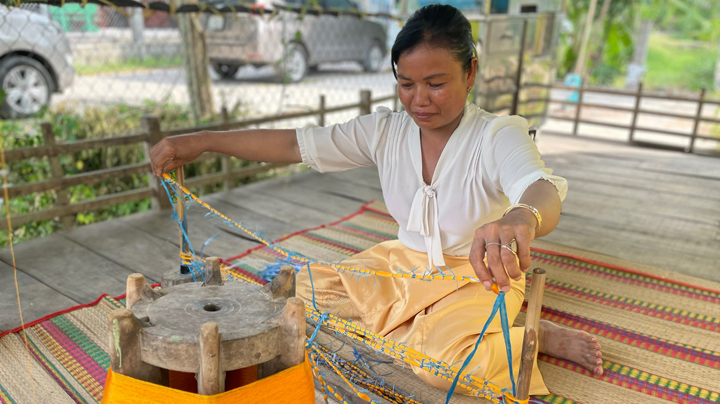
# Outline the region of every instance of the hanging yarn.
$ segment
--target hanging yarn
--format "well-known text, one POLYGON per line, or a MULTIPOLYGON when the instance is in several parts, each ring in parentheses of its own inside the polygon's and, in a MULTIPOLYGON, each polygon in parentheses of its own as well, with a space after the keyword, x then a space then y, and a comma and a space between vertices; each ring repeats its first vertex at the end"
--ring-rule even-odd
MULTIPOLYGON (((209 211, 205 216, 219 218, 223 223, 239 229, 284 257, 264 266, 260 274, 261 279, 269 281, 279 274, 281 266, 292 265, 297 273, 303 265, 307 267, 312 293, 312 300, 306 303, 306 318, 317 326, 306 343, 313 374, 320 384, 326 399, 331 396, 342 403, 348 403, 339 393, 338 389, 328 384, 320 371, 320 366, 330 369, 340 377, 356 395, 365 401, 373 402, 368 394, 372 392, 394 403, 418 403, 393 387, 392 391, 387 389, 379 374, 375 373, 357 349, 353 349, 354 363, 336 356, 316 342, 321 326, 361 344, 375 352, 425 370, 436 376, 452 382, 446 398, 448 404, 457 386, 477 397, 483 397, 495 403, 510 403, 527 404, 529 400, 516 400, 515 382, 512 366, 512 354, 509 336, 509 327, 505 302, 505 293, 498 290, 494 283, 493 288, 497 296, 490 315, 479 336, 473 349, 458 371, 447 363, 429 357, 402 344, 375 334, 351 322, 319 310, 316 305, 311 263, 330 267, 339 272, 351 271, 359 277, 374 276, 414 279, 427 281, 442 280, 479 282, 478 277, 456 276, 449 268, 445 268, 449 275, 439 269, 439 274, 435 275, 428 269, 421 275, 412 270, 392 272, 376 271, 334 263, 314 260, 296 252, 284 249, 279 245, 266 239, 258 232, 254 232, 219 212, 173 180, 168 174, 163 174, 163 186, 170 198, 170 187, 179 199, 187 197, 209 211), (501 327, 504 337, 510 370, 512 390, 502 389, 490 382, 473 376, 471 372, 463 373, 471 361, 487 329, 497 313, 500 313, 501 327), (376 375, 372 376, 357 367, 359 362, 376 375)), ((203 262, 196 255, 176 212, 173 217, 182 226, 183 242, 187 241, 188 253, 181 254, 182 262, 190 266, 194 278, 198 272, 203 275, 203 262)), ((222 265, 222 273, 226 279, 258 284, 258 282, 231 270, 227 265, 222 265)), ((202 245, 201 254, 205 246, 218 235, 214 235, 202 245)))

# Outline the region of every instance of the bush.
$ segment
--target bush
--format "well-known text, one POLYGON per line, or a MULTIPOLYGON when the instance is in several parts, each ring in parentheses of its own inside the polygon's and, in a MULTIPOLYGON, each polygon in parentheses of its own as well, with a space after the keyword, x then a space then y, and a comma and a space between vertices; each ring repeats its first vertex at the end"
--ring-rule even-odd
MULTIPOLYGON (((138 133, 141 129, 141 117, 150 114, 158 116, 163 129, 170 129, 193 126, 190 111, 184 106, 148 102, 141 106, 116 105, 101 107, 88 107, 79 109, 67 104, 46 111, 39 117, 34 119, 2 122, 3 144, 5 150, 44 145, 40 123, 51 122, 57 143, 110 137, 138 133)), ((59 157, 65 175, 72 175, 125 165, 140 163, 145 160, 142 144, 136 144, 84 151, 59 157)), ((73 186, 66 190, 71 204, 105 195, 141 188, 148 186, 147 176, 143 174, 102 181, 97 184, 73 186)), ((42 181, 52 178, 49 159, 42 157, 8 163, 8 184, 20 184, 42 181)), ((77 214, 75 221, 77 225, 83 225, 150 209, 150 199, 120 204, 107 208, 77 214)), ((9 205, 11 216, 20 215, 52 208, 57 205, 57 193, 52 191, 11 198, 9 205)), ((29 223, 19 226, 13 230, 14 243, 47 235, 62 227, 56 219, 41 222, 29 223)), ((220 171, 220 161, 207 160, 189 165, 185 168, 186 178, 220 171)), ((232 119, 240 119, 246 115, 241 105, 236 105, 229 114, 232 119)), ((219 190, 220 184, 193 191, 201 194, 219 190)), ((6 231, 0 231, 0 246, 6 246, 8 237, 6 231)), ((220 120, 215 117, 199 123, 204 124, 220 120)), ((248 165, 246 161, 234 161, 235 166, 248 165)), ((242 182, 250 182, 252 178, 242 182)))

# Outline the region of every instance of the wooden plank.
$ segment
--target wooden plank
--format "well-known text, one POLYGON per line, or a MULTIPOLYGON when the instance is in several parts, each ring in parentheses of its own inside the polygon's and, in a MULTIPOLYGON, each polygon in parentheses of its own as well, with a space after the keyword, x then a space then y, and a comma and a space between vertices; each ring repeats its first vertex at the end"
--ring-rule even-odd
POLYGON ((84 184, 86 185, 93 184, 109 179, 116 178, 120 178, 136 174, 141 174, 150 170, 150 163, 139 163, 135 164, 100 170, 54 179, 25 184, 12 185, 7 187, 9 196, 11 198, 32 193, 64 189, 73 186, 84 184))
POLYGON ((74 153, 86 150, 100 148, 125 145, 142 142, 146 140, 148 135, 144 133, 139 134, 97 139, 75 141, 59 144, 53 146, 31 147, 20 148, 6 151, 5 154, 6 161, 13 161, 36 157, 40 157, 45 156, 49 157, 74 153))
POLYGON ((321 194, 303 185, 303 179, 291 182, 276 182, 271 186, 258 188, 256 192, 289 202, 295 203, 295 205, 331 214, 340 218, 351 214, 362 208, 363 202, 353 200, 330 194, 321 194))
POLYGON ((589 170, 582 166, 558 164, 557 163, 553 165, 556 170, 555 173, 568 179, 572 179, 578 181, 602 181, 606 183, 615 183, 619 185, 634 187, 654 191, 658 193, 668 193, 709 200, 720 200, 720 188, 711 182, 707 182, 709 186, 703 189, 701 186, 685 183, 690 181, 675 180, 671 179, 666 175, 660 175, 649 173, 643 173, 638 170, 619 169, 608 167, 605 171, 589 170))
POLYGON ((185 188, 198 187, 223 182, 226 180, 241 179, 249 177, 276 168, 288 166, 288 163, 271 163, 269 164, 259 164, 232 170, 228 173, 220 172, 190 178, 186 180, 185 188))
MULTIPOLYGON (((720 251, 717 247, 717 239, 702 239, 662 238, 652 233, 634 231, 590 216, 593 212, 587 212, 587 216, 563 214, 557 228, 550 234, 544 237, 543 240, 612 256, 681 273, 713 280, 720 280, 720 273, 716 270, 720 264, 720 251)), ((667 230, 672 234, 672 228, 667 230)))
MULTIPOLYGON (((685 181, 697 179, 704 180, 720 180, 720 160, 697 157, 690 159, 683 158, 691 155, 672 153, 668 156, 640 155, 633 157, 625 155, 613 155, 605 153, 574 153, 553 154, 545 157, 546 162, 552 163, 557 160, 561 163, 569 163, 579 166, 595 167, 597 171, 606 171, 606 169, 615 167, 630 168, 632 176, 643 175, 647 172, 658 174, 650 179, 670 180, 673 175, 675 180, 685 181)), ((703 187, 706 183, 695 181, 703 187)))
POLYGON ((149 284, 161 282, 162 274, 178 267, 179 263, 179 247, 165 239, 159 238, 133 227, 121 220, 109 220, 75 229, 64 234, 65 237, 104 257, 121 265, 129 271, 144 274, 149 284))
MULTIPOLYGON (((127 277, 131 272, 124 267, 95 253, 79 244, 65 238, 59 232, 46 237, 18 244, 14 247, 16 258, 17 268, 62 294, 79 303, 86 303, 96 300, 101 294, 106 293, 115 296, 125 293, 125 289, 127 277)), ((8 248, 4 248, 0 253, 0 260, 8 264, 13 262, 8 248)))
POLYGON ((362 168, 339 172, 328 173, 323 175, 338 179, 341 181, 353 183, 379 191, 382 191, 379 175, 377 167, 364 167, 362 168))
POLYGON ((247 187, 236 188, 233 192, 223 193, 219 193, 215 199, 236 207, 247 210, 254 213, 278 220, 288 224, 302 228, 314 227, 337 220, 339 216, 323 212, 277 198, 256 192, 247 187))
MULTIPOLYGON (((362 202, 368 202, 372 200, 384 200, 381 191, 373 187, 361 185, 351 182, 346 179, 339 179, 330 175, 324 175, 321 180, 306 182, 309 188, 322 194, 329 194, 343 197, 347 199, 362 202)), ((289 180, 291 183, 299 180, 291 176, 289 180)), ((314 174, 319 175, 319 173, 314 174)))
MULTIPOLYGON (((198 206, 192 205, 187 213, 188 221, 188 235, 196 254, 200 255, 204 244, 212 237, 219 233, 220 235, 208 243, 203 252, 205 256, 213 256, 224 258, 240 254, 250 248, 257 246, 257 243, 236 236, 230 232, 222 230, 227 226, 221 226, 205 217, 205 211, 201 212, 198 206)), ((177 222, 172 220, 172 211, 165 211, 145 212, 132 215, 121 219, 117 219, 134 228, 140 230, 176 247, 176 254, 179 254, 179 241, 177 236, 178 228, 177 222)), ((179 255, 176 255, 178 265, 179 267, 179 255)))
POLYGON ((624 207, 629 209, 648 212, 649 214, 670 215, 690 220, 705 221, 711 222, 720 217, 720 204, 714 201, 691 198, 681 195, 654 192, 650 190, 622 186, 612 183, 588 181, 573 181, 570 186, 567 199, 575 199, 578 194, 585 198, 597 198, 611 206, 624 207))
MULTIPOLYGON (((79 303, 56 291, 34 278, 18 270, 17 277, 24 322, 28 323, 51 313, 71 307, 79 303)), ((12 266, 0 262, 0 331, 13 329, 21 325, 19 316, 13 270, 12 266)))
MULTIPOLYGON (((140 200, 153 196, 155 193, 151 188, 142 188, 133 190, 106 195, 89 200, 57 208, 53 208, 12 217, 12 223, 14 227, 26 223, 47 220, 84 211, 93 210, 128 202, 140 200)), ((7 219, 0 219, 0 228, 7 228, 7 219)))

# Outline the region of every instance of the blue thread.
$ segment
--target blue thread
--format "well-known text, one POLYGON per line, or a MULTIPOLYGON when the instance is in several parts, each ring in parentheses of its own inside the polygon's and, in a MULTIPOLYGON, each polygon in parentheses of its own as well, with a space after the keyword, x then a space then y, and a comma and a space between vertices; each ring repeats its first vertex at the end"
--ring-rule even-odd
POLYGON ((315 295, 315 291, 313 281, 312 275, 310 267, 310 262, 307 263, 307 268, 311 285, 312 297, 312 302, 314 309, 318 312, 320 312, 316 305, 315 295))
POLYGON ((201 258, 205 259, 204 252, 204 248, 211 242, 216 238, 220 236, 221 234, 222 233, 218 232, 207 240, 207 241, 204 242, 201 248, 200 253, 201 258))
POLYGON ((510 341, 508 320, 507 313, 507 308, 504 302, 500 305, 500 314, 502 330, 505 343, 512 388, 513 397, 517 396, 516 395, 516 390, 515 379, 513 371, 513 366, 512 349, 510 341))
POLYGON ((459 380, 461 374, 464 370, 469 364, 472 358, 476 352, 479 345, 487 329, 494 318, 500 307, 503 302, 504 304, 505 293, 501 291, 498 295, 494 304, 490 315, 481 332, 473 349, 464 362, 462 367, 458 371, 448 392, 446 400, 446 404, 448 404, 456 387, 459 380))

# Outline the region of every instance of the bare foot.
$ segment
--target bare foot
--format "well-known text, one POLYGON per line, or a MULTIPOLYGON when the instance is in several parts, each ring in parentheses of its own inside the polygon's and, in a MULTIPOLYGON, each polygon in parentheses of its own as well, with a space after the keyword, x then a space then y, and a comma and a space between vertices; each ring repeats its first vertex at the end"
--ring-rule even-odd
POLYGON ((577 363, 596 375, 603 375, 601 347, 596 338, 586 332, 562 327, 545 320, 540 320, 539 345, 539 352, 558 358, 568 360, 577 363))

